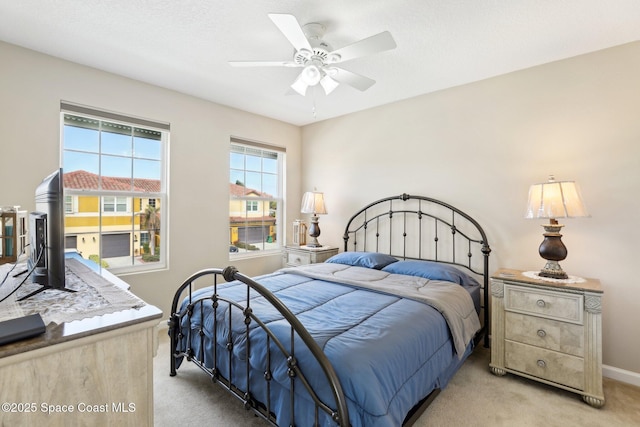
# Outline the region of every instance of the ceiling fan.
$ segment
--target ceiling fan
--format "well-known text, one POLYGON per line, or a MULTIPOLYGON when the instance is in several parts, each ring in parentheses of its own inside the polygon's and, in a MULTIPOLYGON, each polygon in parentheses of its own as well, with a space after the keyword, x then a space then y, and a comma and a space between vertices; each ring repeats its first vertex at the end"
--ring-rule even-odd
POLYGON ((309 23, 301 27, 294 15, 286 14, 268 14, 269 17, 293 46, 295 50, 291 61, 230 61, 229 65, 237 67, 284 67, 303 68, 291 87, 294 91, 301 95, 305 96, 308 87, 320 84, 328 96, 339 84, 346 84, 364 92, 376 82, 371 79, 336 66, 337 64, 368 55, 396 48, 396 43, 388 31, 366 38, 333 51, 328 44, 322 40, 325 30, 325 26, 318 23, 309 23))

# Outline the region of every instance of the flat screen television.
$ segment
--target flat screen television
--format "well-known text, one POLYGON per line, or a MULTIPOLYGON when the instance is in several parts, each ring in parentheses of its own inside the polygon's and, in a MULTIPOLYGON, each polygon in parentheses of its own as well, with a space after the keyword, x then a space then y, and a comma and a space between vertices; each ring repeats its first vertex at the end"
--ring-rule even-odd
POLYGON ((22 298, 27 298, 46 289, 57 289, 66 290, 65 285, 65 252, 63 170, 59 169, 45 178, 35 191, 35 199, 36 211, 30 213, 29 223, 30 227, 30 255, 28 261, 28 266, 32 276, 32 281, 44 286, 36 291, 22 298))

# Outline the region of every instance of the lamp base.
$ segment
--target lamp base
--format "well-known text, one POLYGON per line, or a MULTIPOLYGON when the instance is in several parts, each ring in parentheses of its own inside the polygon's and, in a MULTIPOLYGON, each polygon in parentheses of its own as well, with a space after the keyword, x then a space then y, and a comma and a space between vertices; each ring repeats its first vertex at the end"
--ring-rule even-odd
POLYGON ((544 239, 539 248, 539 253, 542 258, 546 260, 546 264, 539 274, 541 277, 545 277, 557 279, 567 279, 568 275, 564 272, 558 262, 565 259, 567 255, 567 250, 561 239, 562 235, 560 231, 563 225, 558 223, 556 219, 550 219, 550 223, 542 225, 545 231, 543 235, 544 239))
POLYGON ((311 219, 311 223, 309 229, 309 236, 311 237, 311 241, 307 243, 307 247, 317 248, 322 246, 317 239, 321 233, 320 228, 318 222, 318 216, 314 214, 311 219))
POLYGON ((547 262, 544 266, 539 273, 539 276, 544 277, 558 279, 567 279, 568 275, 563 271, 561 267, 557 261, 547 260, 547 262))

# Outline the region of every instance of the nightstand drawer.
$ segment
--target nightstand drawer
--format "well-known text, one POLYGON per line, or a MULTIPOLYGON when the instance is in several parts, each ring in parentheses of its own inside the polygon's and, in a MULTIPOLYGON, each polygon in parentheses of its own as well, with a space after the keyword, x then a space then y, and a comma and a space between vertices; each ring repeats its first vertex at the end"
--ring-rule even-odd
POLYGON ((583 358, 573 356, 524 344, 516 343, 509 341, 505 341, 505 366, 510 369, 522 372, 543 379, 561 384, 580 390, 584 390, 584 362, 583 358))
POLYGON ((519 342, 565 353, 580 357, 584 356, 584 327, 580 325, 552 320, 534 316, 529 316, 512 312, 505 312, 505 339, 519 342))
POLYGON ((288 252, 287 255, 287 264, 294 265, 305 265, 311 263, 311 253, 295 252, 288 252))
POLYGON ((283 254, 283 266, 287 267, 305 265, 324 262, 331 257, 338 253, 339 249, 335 247, 324 246, 315 248, 304 246, 285 246, 283 254))
POLYGON ((505 310, 544 317, 579 324, 583 324, 583 296, 578 294, 574 294, 541 290, 505 284, 504 288, 505 310))

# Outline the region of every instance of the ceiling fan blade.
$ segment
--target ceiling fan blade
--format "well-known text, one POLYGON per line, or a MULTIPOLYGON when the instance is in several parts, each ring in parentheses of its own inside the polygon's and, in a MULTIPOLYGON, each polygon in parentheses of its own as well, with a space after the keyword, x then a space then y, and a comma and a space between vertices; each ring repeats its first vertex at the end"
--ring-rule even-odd
POLYGON ((291 61, 228 61, 229 65, 236 67, 299 67, 302 66, 291 61))
POLYGON ((330 75, 332 79, 333 79, 340 83, 347 84, 361 91, 364 91, 371 87, 375 82, 375 80, 369 78, 338 67, 332 67, 330 75))
POLYGON ((393 49, 397 46, 393 38, 389 32, 385 31, 376 35, 366 38, 336 50, 330 53, 329 56, 337 54, 340 58, 337 62, 342 62, 364 56, 373 54, 384 51, 393 49))
POLYGON ((305 49, 312 52, 312 48, 295 16, 288 14, 272 14, 268 14, 269 17, 298 52, 299 50, 305 49))

